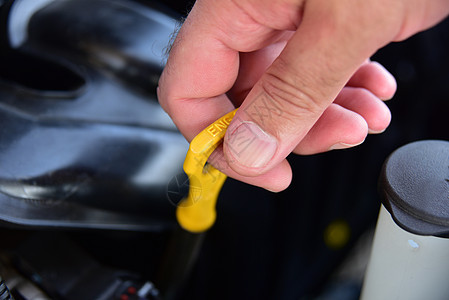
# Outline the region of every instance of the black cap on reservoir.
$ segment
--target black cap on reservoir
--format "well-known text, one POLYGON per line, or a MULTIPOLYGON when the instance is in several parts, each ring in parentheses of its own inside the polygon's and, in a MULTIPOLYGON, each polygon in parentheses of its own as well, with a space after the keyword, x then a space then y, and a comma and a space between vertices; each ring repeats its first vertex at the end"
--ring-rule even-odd
POLYGON ((380 176, 379 187, 383 203, 392 216, 397 225, 410 232, 421 235, 429 235, 448 238, 449 234, 449 141, 427 140, 408 144, 394 151, 385 162, 380 176))

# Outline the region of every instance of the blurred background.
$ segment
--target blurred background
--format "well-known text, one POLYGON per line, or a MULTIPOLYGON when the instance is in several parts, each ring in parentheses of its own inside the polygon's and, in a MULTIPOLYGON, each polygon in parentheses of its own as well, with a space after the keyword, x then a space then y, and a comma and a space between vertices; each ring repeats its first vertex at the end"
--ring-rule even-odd
MULTIPOLYGON (((179 20, 186 15, 193 2, 172 0, 106 0, 38 1, 1 1, 0 130, 0 262, 0 274, 8 284, 8 278, 20 278, 52 299, 122 299, 137 297, 131 286, 139 291, 149 282, 156 287, 141 300, 156 297, 157 273, 175 224, 173 203, 185 193, 187 185, 183 182, 181 169, 187 145, 167 116, 158 106, 155 91, 164 62, 166 49, 179 20)), ((293 168, 293 182, 286 191, 275 194, 228 178, 219 197, 216 224, 206 235, 196 263, 181 293, 180 299, 358 299, 380 204, 376 183, 383 163, 392 150, 413 141, 431 139, 449 140, 449 20, 402 43, 393 43, 380 50, 372 59, 381 62, 398 80, 398 92, 387 104, 392 112, 392 122, 385 133, 369 136, 363 144, 355 148, 310 156, 292 156, 288 158, 293 168)), ((16 299, 31 299, 19 286, 15 285, 16 299)))

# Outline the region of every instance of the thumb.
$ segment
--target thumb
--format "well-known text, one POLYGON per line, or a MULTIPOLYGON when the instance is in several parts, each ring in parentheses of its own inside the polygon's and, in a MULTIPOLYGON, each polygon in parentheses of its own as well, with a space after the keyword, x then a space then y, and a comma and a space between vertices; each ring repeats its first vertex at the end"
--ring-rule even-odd
MULTIPOLYGON (((231 168, 240 174, 247 176, 256 176, 270 170, 288 156, 307 134, 335 98, 358 67, 380 47, 386 42, 374 37, 354 24, 346 27, 345 18, 339 18, 332 12, 327 15, 307 15, 305 10, 303 22, 279 56, 255 85, 237 112, 227 131, 224 142, 224 153, 231 168)), ((322 9, 320 14, 327 14, 322 9)))

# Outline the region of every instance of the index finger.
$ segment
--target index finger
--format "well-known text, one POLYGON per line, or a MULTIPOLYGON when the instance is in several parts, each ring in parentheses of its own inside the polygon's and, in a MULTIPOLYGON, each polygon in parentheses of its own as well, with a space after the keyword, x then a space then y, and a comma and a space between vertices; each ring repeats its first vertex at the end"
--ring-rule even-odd
POLYGON ((201 16, 202 12, 201 2, 198 2, 192 10, 179 32, 172 48, 165 68, 159 82, 158 96, 161 105, 171 117, 181 132, 189 141, 205 127, 226 113, 235 108, 225 94, 232 86, 237 76, 239 63, 238 51, 229 48, 216 38, 216 29, 212 27, 208 19, 201 16))

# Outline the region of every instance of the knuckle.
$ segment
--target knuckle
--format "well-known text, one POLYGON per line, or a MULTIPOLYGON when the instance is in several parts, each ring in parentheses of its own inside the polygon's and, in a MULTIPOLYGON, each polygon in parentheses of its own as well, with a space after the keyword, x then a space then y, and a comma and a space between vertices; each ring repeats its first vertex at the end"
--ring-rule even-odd
POLYGON ((294 75, 289 74, 286 72, 281 72, 285 75, 280 76, 273 72, 267 72, 265 78, 261 82, 261 86, 263 91, 267 96, 277 107, 288 115, 293 116, 300 116, 304 115, 313 116, 319 116, 325 108, 322 103, 321 98, 318 94, 307 87, 307 83, 298 78, 294 75))

